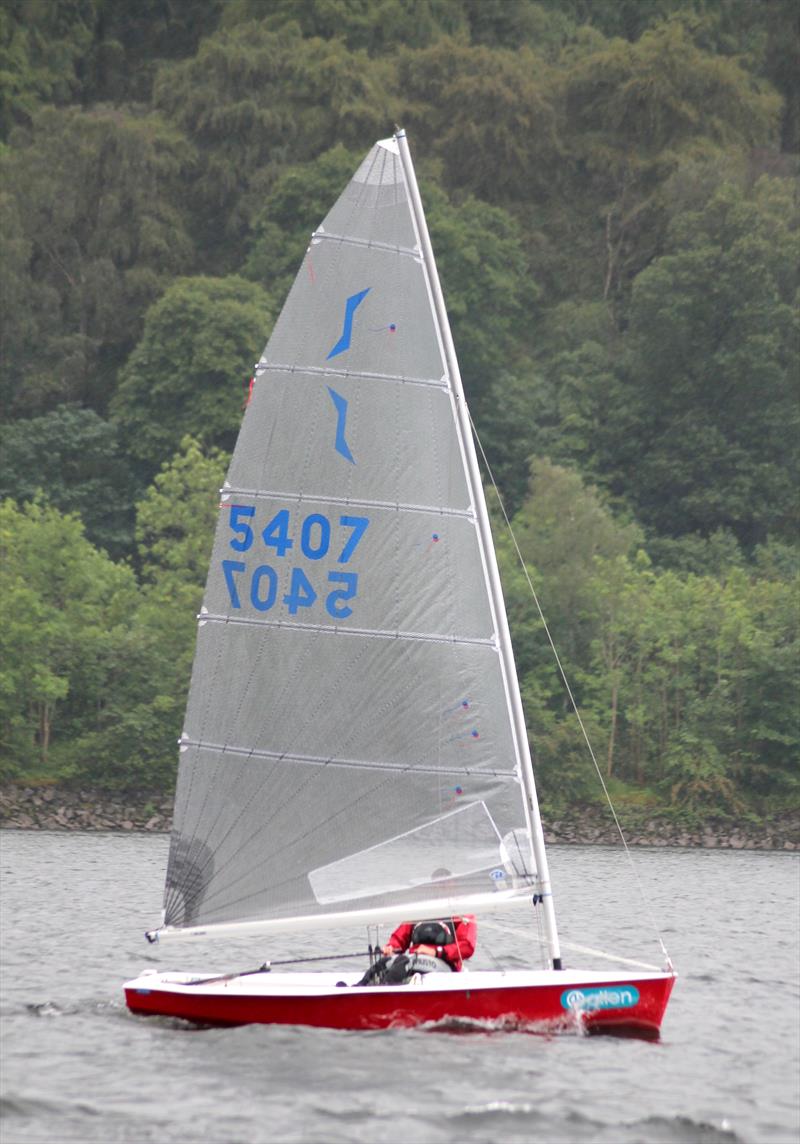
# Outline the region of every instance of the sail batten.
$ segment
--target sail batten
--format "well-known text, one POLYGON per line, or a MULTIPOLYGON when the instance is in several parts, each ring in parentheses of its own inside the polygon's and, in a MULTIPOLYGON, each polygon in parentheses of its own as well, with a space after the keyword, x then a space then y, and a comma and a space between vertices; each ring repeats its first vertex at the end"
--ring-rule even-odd
POLYGON ((517 776, 514 770, 457 768, 437 768, 411 763, 398 763, 317 756, 302 756, 288 752, 278 753, 228 743, 224 744, 198 741, 182 738, 181 743, 182 747, 242 756, 256 760, 268 759, 292 764, 356 768, 378 771, 395 771, 442 775, 450 775, 456 777, 500 777, 513 779, 517 776))
POLYGON ((410 256, 418 260, 422 258, 419 249, 393 245, 372 240, 368 240, 343 234, 330 233, 323 230, 319 230, 312 233, 312 241, 321 241, 328 240, 378 250, 387 250, 402 255, 410 256))
POLYGON ((447 377, 437 378, 415 377, 406 375, 365 371, 342 370, 304 365, 260 361, 256 367, 256 377, 263 372, 274 371, 284 373, 306 373, 310 375, 320 375, 332 378, 384 381, 405 385, 422 386, 448 392, 447 377))
MULTIPOLYGON (((363 498, 358 499, 352 498, 345 502, 352 508, 365 508, 384 509, 401 513, 406 512, 425 513, 437 516, 456 517, 474 520, 474 513, 470 510, 438 505, 410 504, 396 503, 363 498)), ((341 499, 314 492, 289 492, 285 490, 251 489, 226 487, 221 490, 223 498, 227 500, 232 496, 278 500, 295 500, 299 502, 327 504, 341 504, 341 499)))
POLYGON ((279 628, 283 630, 293 630, 340 636, 424 643, 437 643, 495 648, 497 642, 492 638, 479 638, 440 633, 410 632, 347 627, 323 624, 311 624, 281 620, 274 621, 252 617, 232 617, 228 615, 201 612, 198 619, 201 624, 214 623, 246 625, 265 628, 279 628))

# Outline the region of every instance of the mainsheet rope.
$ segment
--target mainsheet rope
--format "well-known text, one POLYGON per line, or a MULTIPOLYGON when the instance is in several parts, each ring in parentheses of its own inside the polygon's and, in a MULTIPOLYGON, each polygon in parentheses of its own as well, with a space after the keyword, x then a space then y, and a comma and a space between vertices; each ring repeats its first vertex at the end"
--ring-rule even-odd
POLYGON ((469 409, 468 414, 473 434, 488 475, 515 551, 557 665, 560 676, 573 709, 618 832, 646 913, 664 955, 668 968, 672 970, 672 962, 639 876, 638 871, 620 823, 577 704, 548 625, 514 532, 490 465, 469 409))

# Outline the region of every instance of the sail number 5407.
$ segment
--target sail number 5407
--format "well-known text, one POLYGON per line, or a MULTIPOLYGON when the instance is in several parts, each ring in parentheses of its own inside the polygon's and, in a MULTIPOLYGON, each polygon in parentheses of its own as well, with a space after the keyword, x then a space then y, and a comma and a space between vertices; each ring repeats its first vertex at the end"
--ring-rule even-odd
MULTIPOLYGON (((301 554, 308 560, 316 562, 332 556, 338 564, 348 564, 369 524, 369 517, 339 515, 337 528, 324 514, 316 513, 307 514, 294 534, 289 509, 283 509, 274 515, 261 531, 260 536, 264 546, 280 560, 292 551, 295 558, 301 554)), ((321 595, 299 564, 290 569, 282 562, 277 570, 272 564, 260 564, 249 573, 245 561, 223 559, 222 568, 232 608, 241 608, 241 592, 247 592, 252 607, 261 612, 269 611, 280 598, 291 616, 314 605, 321 595), (285 592, 280 593, 280 582, 283 571, 285 592)), ((325 610, 335 619, 345 619, 353 613, 348 601, 356 596, 358 588, 358 573, 339 571, 328 571, 326 583, 334 586, 324 597, 325 610)), ((231 505, 229 523, 234 535, 229 542, 231 548, 240 553, 249 552, 255 541, 253 506, 231 505)))

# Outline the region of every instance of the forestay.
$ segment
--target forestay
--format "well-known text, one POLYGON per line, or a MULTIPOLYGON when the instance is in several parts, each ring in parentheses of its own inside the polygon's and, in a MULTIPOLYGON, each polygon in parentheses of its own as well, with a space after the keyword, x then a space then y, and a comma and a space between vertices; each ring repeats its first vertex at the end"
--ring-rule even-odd
POLYGON ((410 904, 449 911, 508 899, 536 887, 509 693, 470 485, 456 395, 398 145, 393 139, 376 143, 315 235, 262 358, 225 485, 199 629, 180 763, 165 899, 165 925, 180 928, 258 921, 268 923, 398 916, 410 904))

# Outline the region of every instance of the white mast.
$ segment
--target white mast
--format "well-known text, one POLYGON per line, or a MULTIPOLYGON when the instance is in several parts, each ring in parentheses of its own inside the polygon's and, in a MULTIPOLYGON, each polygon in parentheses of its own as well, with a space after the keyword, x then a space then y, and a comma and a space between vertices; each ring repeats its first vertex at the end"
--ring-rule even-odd
POLYGON ((532 850, 542 896, 547 940, 553 969, 561 969, 560 951, 548 865, 528 739, 501 585, 489 520, 463 387, 443 295, 412 160, 404 130, 398 130, 395 135, 406 181, 413 215, 422 246, 422 253, 428 276, 448 372, 454 393, 458 427, 465 456, 468 483, 477 519, 478 539, 486 572, 490 601, 498 637, 505 688, 510 710, 520 776, 525 794, 524 803, 532 840, 532 850))

